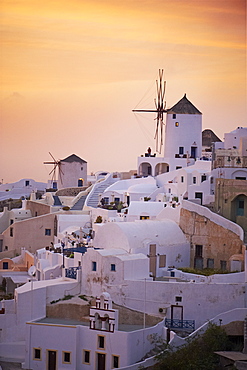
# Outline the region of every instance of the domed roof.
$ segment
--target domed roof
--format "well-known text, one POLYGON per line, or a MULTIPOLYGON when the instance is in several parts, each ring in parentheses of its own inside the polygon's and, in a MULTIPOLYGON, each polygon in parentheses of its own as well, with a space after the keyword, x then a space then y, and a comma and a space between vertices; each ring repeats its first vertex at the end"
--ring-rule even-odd
POLYGON ((147 183, 148 184, 142 183, 138 183, 140 184, 136 184, 129 187, 128 190, 129 193, 151 193, 157 189, 157 186, 155 184, 151 184, 147 183))

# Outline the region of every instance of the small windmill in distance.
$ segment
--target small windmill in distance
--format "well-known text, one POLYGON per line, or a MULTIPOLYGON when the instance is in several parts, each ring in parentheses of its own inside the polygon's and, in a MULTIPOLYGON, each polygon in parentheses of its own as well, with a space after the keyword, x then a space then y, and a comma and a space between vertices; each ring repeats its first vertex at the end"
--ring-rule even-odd
POLYGON ((60 160, 56 160, 53 155, 49 152, 50 156, 52 157, 53 161, 47 162, 42 162, 45 164, 53 164, 54 168, 50 171, 49 176, 52 174, 51 182, 53 183, 57 181, 57 179, 60 179, 61 184, 63 183, 62 179, 62 175, 64 175, 63 170, 62 172, 61 166, 62 164, 60 160), (56 174, 58 168, 58 176, 56 180, 56 174))

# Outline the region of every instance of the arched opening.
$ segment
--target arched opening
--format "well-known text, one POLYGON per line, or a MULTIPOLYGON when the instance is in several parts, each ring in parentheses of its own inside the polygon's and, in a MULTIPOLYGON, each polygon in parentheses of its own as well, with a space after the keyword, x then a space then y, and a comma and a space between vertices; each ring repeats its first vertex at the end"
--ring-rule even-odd
POLYGON ((247 218, 247 196, 244 194, 240 194, 232 200, 231 205, 231 220, 241 225, 241 218, 247 218))
POLYGON ((102 327, 102 321, 98 313, 95 313, 95 329, 101 329, 102 327))
POLYGON ((148 176, 152 176, 152 167, 149 162, 144 162, 142 163, 141 163, 139 167, 139 171, 138 171, 140 176, 146 177, 148 176))
POLYGON ((84 180, 81 178, 79 178, 78 181, 78 187, 82 187, 83 185, 84 180))
POLYGON ((109 317, 106 313, 104 316, 105 326, 105 330, 109 331, 110 327, 109 322, 109 317))
POLYGON ((163 173, 169 172, 169 165, 166 163, 161 163, 163 162, 159 163, 155 166, 155 176, 159 175, 163 173))

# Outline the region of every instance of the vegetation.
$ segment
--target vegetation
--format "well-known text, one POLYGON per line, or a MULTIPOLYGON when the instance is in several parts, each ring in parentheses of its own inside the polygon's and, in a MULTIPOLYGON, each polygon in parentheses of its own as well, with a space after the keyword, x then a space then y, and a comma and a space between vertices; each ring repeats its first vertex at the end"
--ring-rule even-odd
POLYGON ((116 210, 120 213, 123 208, 127 208, 126 207, 122 201, 116 201, 118 200, 111 202, 109 203, 111 204, 105 204, 104 199, 101 199, 101 203, 100 208, 111 210, 116 210))
POLYGON ((83 300, 86 301, 88 301, 87 297, 84 295, 79 295, 78 297, 83 300))
POLYGON ((203 269, 198 269, 186 267, 187 268, 178 268, 178 270, 180 270, 186 273, 190 273, 200 275, 208 276, 216 274, 223 274, 234 273, 224 270, 211 269, 207 268, 203 269))
POLYGON ((68 206, 64 206, 62 209, 65 211, 69 211, 70 209, 70 207, 68 206))
POLYGON ((102 220, 103 222, 102 216, 97 216, 96 221, 95 219, 95 223, 102 223, 102 220))
POLYGON ((74 297, 73 295, 65 295, 63 298, 51 301, 50 303, 52 304, 56 303, 60 301, 63 301, 68 300, 74 297))
MULTIPOLYGON (((176 351, 169 349, 163 352, 157 356, 159 362, 154 369, 159 370, 182 370, 215 370, 219 368, 219 357, 213 352, 218 351, 233 350, 231 343, 228 338, 226 333, 223 328, 214 324, 210 324, 210 325, 204 334, 192 340, 176 351)), ((231 367, 227 368, 231 370, 231 367)))

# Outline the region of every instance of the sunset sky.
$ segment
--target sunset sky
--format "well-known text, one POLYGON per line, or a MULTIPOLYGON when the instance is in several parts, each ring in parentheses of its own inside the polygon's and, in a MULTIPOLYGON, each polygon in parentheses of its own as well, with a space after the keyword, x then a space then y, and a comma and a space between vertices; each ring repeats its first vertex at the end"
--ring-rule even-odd
POLYGON ((32 178, 38 181, 47 182, 51 168, 42 162, 50 160, 49 151, 58 159, 62 159, 74 153, 88 162, 88 172, 101 170, 110 171, 125 171, 137 168, 137 157, 145 152, 149 145, 155 150, 154 133, 154 116, 147 114, 133 114, 132 108, 154 108, 155 84, 159 68, 164 69, 166 82, 166 106, 171 107, 186 94, 188 98, 203 114, 203 129, 210 128, 223 140, 224 133, 234 130, 237 126, 247 126, 246 101, 246 0, 87 0, 0 0, 0 24, 1 28, 0 61, 1 84, 0 107, 0 181, 13 182, 23 178, 32 178))

